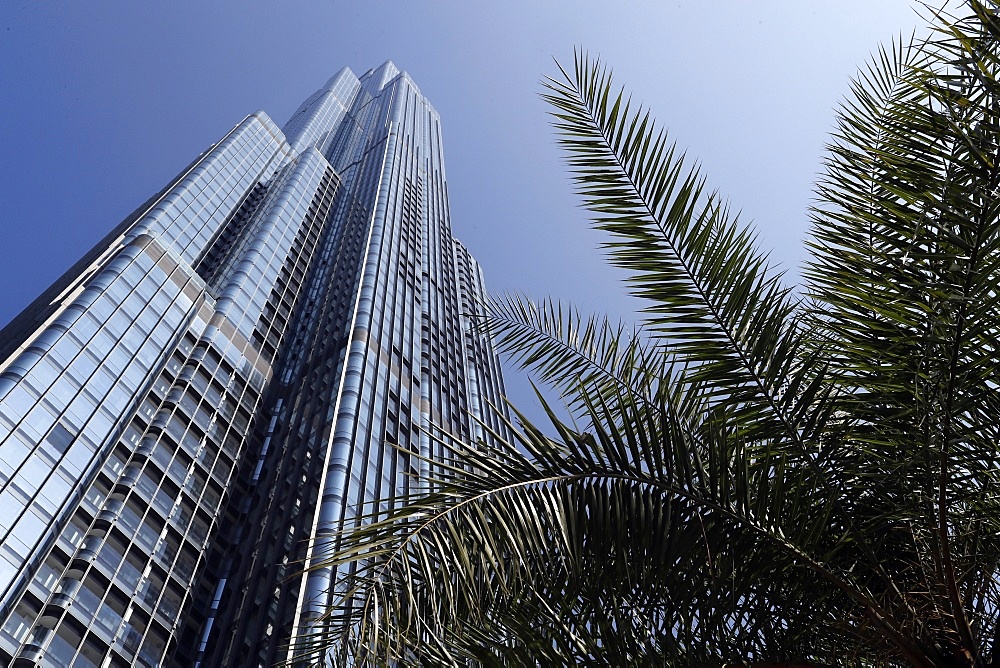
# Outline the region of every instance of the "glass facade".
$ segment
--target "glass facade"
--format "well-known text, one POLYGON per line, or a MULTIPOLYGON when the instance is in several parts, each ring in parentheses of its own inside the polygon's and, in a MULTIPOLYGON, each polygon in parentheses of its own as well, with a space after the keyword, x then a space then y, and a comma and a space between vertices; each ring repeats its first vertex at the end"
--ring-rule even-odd
POLYGON ((262 111, 249 116, 122 223, 1 332, 0 341, 0 663, 29 666, 269 666, 280 660, 310 619, 324 610, 335 574, 321 568, 299 575, 334 548, 330 535, 365 511, 406 491, 422 465, 392 445, 434 455, 430 428, 481 439, 485 426, 503 432, 492 406, 502 406, 502 378, 491 342, 472 326, 484 296, 483 271, 451 233, 439 116, 406 73, 388 62, 358 78, 346 67, 303 103, 281 130, 262 111))

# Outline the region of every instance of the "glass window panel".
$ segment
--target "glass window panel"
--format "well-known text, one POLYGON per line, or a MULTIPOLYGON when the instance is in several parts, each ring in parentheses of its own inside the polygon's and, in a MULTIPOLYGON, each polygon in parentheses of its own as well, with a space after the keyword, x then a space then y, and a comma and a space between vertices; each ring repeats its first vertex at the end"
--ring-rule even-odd
POLYGON ((76 517, 75 516, 63 531, 61 538, 65 540, 68 544, 74 548, 78 547, 81 543, 87 527, 76 517))
POLYGON ((147 373, 145 369, 140 365, 132 363, 122 376, 121 381, 124 387, 133 392, 141 386, 145 380, 147 373))
POLYGON ((61 465, 74 476, 78 475, 87 468, 92 458, 93 454, 87 447, 78 447, 69 450, 63 459, 61 465))
POLYGON ((9 536, 21 541, 27 549, 33 548, 35 544, 45 531, 46 526, 46 522, 29 510, 23 514, 9 535, 9 536))
POLYGON ((98 443, 103 442, 105 437, 114 425, 113 420, 106 416, 103 411, 96 411, 85 428, 85 432, 92 436, 93 441, 98 443))
POLYGON ((41 487, 51 470, 41 462, 37 455, 33 455, 28 457, 13 480, 23 492, 31 496, 41 487))
POLYGON ((141 548, 148 552, 152 552, 157 542, 160 533, 144 522, 138 528, 135 537, 135 543, 141 548))
POLYGON ((55 504, 57 507, 61 505, 68 495, 71 489, 71 484, 60 475, 51 475, 41 489, 40 493, 55 504))
POLYGON ((107 369, 101 368, 93 376, 88 383, 87 388, 93 395, 100 399, 104 398, 114 384, 115 380, 107 369))
MULTIPOLYGON (((24 639, 28 632, 35 617, 35 613, 22 603, 10 616, 3 626, 3 630, 13 637, 18 644, 24 639)), ((2 562, 0 562, 0 570, 3 570, 2 562)))
POLYGON ((20 436, 15 431, 0 447, 0 471, 5 471, 8 475, 12 473, 28 455, 29 449, 22 441, 20 436))
POLYGON ((0 403, 3 408, 4 415, 11 419, 16 420, 25 415, 32 407, 36 403, 37 399, 23 384, 17 384, 0 403))
POLYGON ((76 648, 68 639, 57 633, 52 639, 43 657, 41 658, 40 665, 45 667, 62 668, 70 665, 76 650, 76 648))
POLYGON ((74 439, 73 433, 60 423, 54 427, 47 437, 48 443, 60 454, 64 454, 72 443, 74 439))
POLYGON ((46 360, 40 361, 33 366, 29 375, 32 385, 40 391, 43 391, 50 387, 61 371, 46 360))

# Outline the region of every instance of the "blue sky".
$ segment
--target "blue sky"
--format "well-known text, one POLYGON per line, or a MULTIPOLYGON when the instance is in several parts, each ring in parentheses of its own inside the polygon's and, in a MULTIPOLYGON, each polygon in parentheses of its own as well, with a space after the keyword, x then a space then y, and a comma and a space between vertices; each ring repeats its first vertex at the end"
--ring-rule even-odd
MULTIPOLYGON (((564 297, 584 308, 630 318, 635 304, 625 298, 619 274, 605 267, 598 243, 572 193, 538 94, 542 77, 558 73, 552 58, 570 64, 575 45, 599 56, 703 167, 711 184, 758 226, 762 245, 774 249, 773 259, 793 275, 801 259, 811 192, 836 106, 847 92, 851 78, 879 45, 925 24, 910 0, 732 0, 528 2, 287 1, 41 2, 5 0, 0 8, 0 296, 0 326, 6 323, 105 233, 248 113, 261 108, 282 125, 298 104, 344 64, 359 73, 388 59, 409 72, 442 116, 453 229, 484 266, 491 290, 564 297)), ((514 398, 528 404, 525 382, 508 377, 514 398)))

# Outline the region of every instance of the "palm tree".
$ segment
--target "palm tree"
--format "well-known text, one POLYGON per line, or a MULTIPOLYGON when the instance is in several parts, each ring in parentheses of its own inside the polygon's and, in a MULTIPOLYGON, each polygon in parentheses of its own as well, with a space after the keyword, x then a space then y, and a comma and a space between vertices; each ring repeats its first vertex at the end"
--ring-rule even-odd
POLYGON ((488 443, 466 443, 438 434, 453 456, 435 464, 425 492, 392 513, 341 537, 339 604, 316 628, 325 649, 358 665, 715 665, 1000 666, 1000 388, 998 342, 1000 335, 1000 2, 967 0, 962 18, 937 13, 930 39, 895 42, 862 71, 841 111, 817 194, 804 286, 791 292, 743 225, 643 109, 617 88, 602 63, 577 53, 572 70, 544 84, 557 131, 578 189, 598 228, 607 232, 610 260, 630 273, 629 288, 646 303, 640 329, 581 315, 567 304, 510 297, 493 301, 488 323, 499 347, 563 397, 572 418, 550 416, 549 435, 520 415, 512 439, 494 433, 488 443))

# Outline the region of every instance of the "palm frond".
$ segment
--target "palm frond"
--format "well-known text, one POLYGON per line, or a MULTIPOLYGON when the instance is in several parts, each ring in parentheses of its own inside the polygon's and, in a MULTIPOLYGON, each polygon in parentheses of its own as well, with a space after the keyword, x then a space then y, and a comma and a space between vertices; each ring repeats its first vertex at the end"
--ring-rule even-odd
POLYGON ((544 85, 578 190, 599 228, 608 232, 611 261, 631 272, 632 292, 647 301, 642 328, 634 330, 555 302, 512 297, 492 302, 486 322, 502 350, 568 399, 575 420, 568 425, 539 396, 551 422, 543 429, 523 416, 492 444, 468 444, 448 434, 429 433, 447 457, 428 462, 425 492, 385 517, 376 512, 340 539, 336 609, 317 623, 318 653, 335 647, 357 665, 491 665, 582 664, 687 666, 792 662, 863 666, 985 666, 1000 663, 1000 460, 1000 383, 996 382, 1000 311, 1000 20, 996 1, 968 0, 968 17, 936 16, 937 30, 927 41, 898 40, 861 73, 841 112, 815 206, 804 299, 793 297, 745 227, 640 106, 613 84, 609 70, 578 52, 573 71, 544 85))
MULTIPOLYGON (((953 642, 979 657, 991 650, 976 639, 978 622, 968 615, 969 592, 977 592, 983 581, 972 585, 965 575, 982 556, 984 496, 995 498, 998 389, 996 378, 1000 228, 997 157, 1000 92, 995 7, 974 1, 972 18, 946 22, 926 44, 897 42, 855 87, 855 102, 844 107, 818 194, 822 203, 814 212, 814 259, 806 271, 818 326, 824 331, 833 376, 844 391, 838 408, 850 421, 855 438, 864 443, 865 459, 854 462, 858 478, 883 490, 880 514, 872 519, 880 524, 910 522, 922 541, 915 557, 924 560, 923 572, 939 574, 924 606, 954 630, 953 642)), ((995 582, 971 597, 995 600, 995 582)), ((982 602, 976 606, 995 625, 997 611, 982 602)))
POLYGON ((482 640, 506 638, 496 665, 519 665, 517 657, 532 657, 532 661, 576 661, 626 665, 649 660, 673 663, 693 659, 773 657, 820 642, 850 653, 842 627, 836 635, 774 614, 775 599, 809 588, 816 609, 843 599, 848 586, 816 592, 815 576, 836 580, 839 575, 815 561, 809 578, 798 573, 793 562, 805 556, 795 544, 820 529, 800 521, 792 531, 782 525, 781 516, 802 517, 802 504, 812 505, 820 528, 829 503, 804 491, 800 472, 717 433, 715 438, 729 443, 707 467, 717 474, 711 482, 702 470, 674 461, 656 473, 625 465, 621 458, 639 442, 664 438, 649 412, 634 404, 635 420, 630 434, 578 433, 555 421, 560 441, 573 447, 555 446, 537 431, 519 433, 517 444, 503 444, 498 452, 447 441, 467 469, 452 468, 438 483, 440 491, 410 505, 409 510, 350 533, 335 564, 358 566, 341 580, 343 606, 328 631, 351 647, 351 654, 380 665, 406 659, 406 652, 419 645, 423 660, 440 666, 469 658, 484 660, 493 647, 482 640), (383 655, 368 650, 388 647, 397 652, 383 655), (713 592, 710 582, 726 585, 713 592))
POLYGON ((631 291, 649 304, 643 311, 646 328, 660 335, 680 361, 693 369, 691 378, 705 381, 705 391, 715 400, 756 412, 752 421, 764 431, 784 430, 794 442, 804 440, 792 418, 795 395, 784 392, 789 383, 808 383, 809 367, 802 364, 800 335, 794 315, 796 302, 755 244, 754 234, 736 219, 717 193, 706 192, 705 180, 697 167, 687 167, 684 156, 656 125, 647 110, 635 106, 623 89, 615 95, 611 75, 599 61, 590 63, 584 54, 576 53, 574 73, 562 72, 562 79, 547 79, 545 99, 553 106, 553 121, 580 195, 593 214, 593 224, 613 236, 606 244, 612 263, 629 271, 631 291))
POLYGON ((519 294, 491 298, 486 306, 487 315, 481 325, 492 337, 497 350, 523 369, 530 369, 540 381, 556 389, 572 408, 578 411, 584 407, 581 390, 585 388, 592 392, 600 386, 608 396, 623 387, 650 404, 657 404, 662 387, 669 386, 674 375, 673 360, 663 347, 647 340, 641 329, 611 322, 606 316, 584 316, 572 305, 547 299, 536 302, 519 294))

